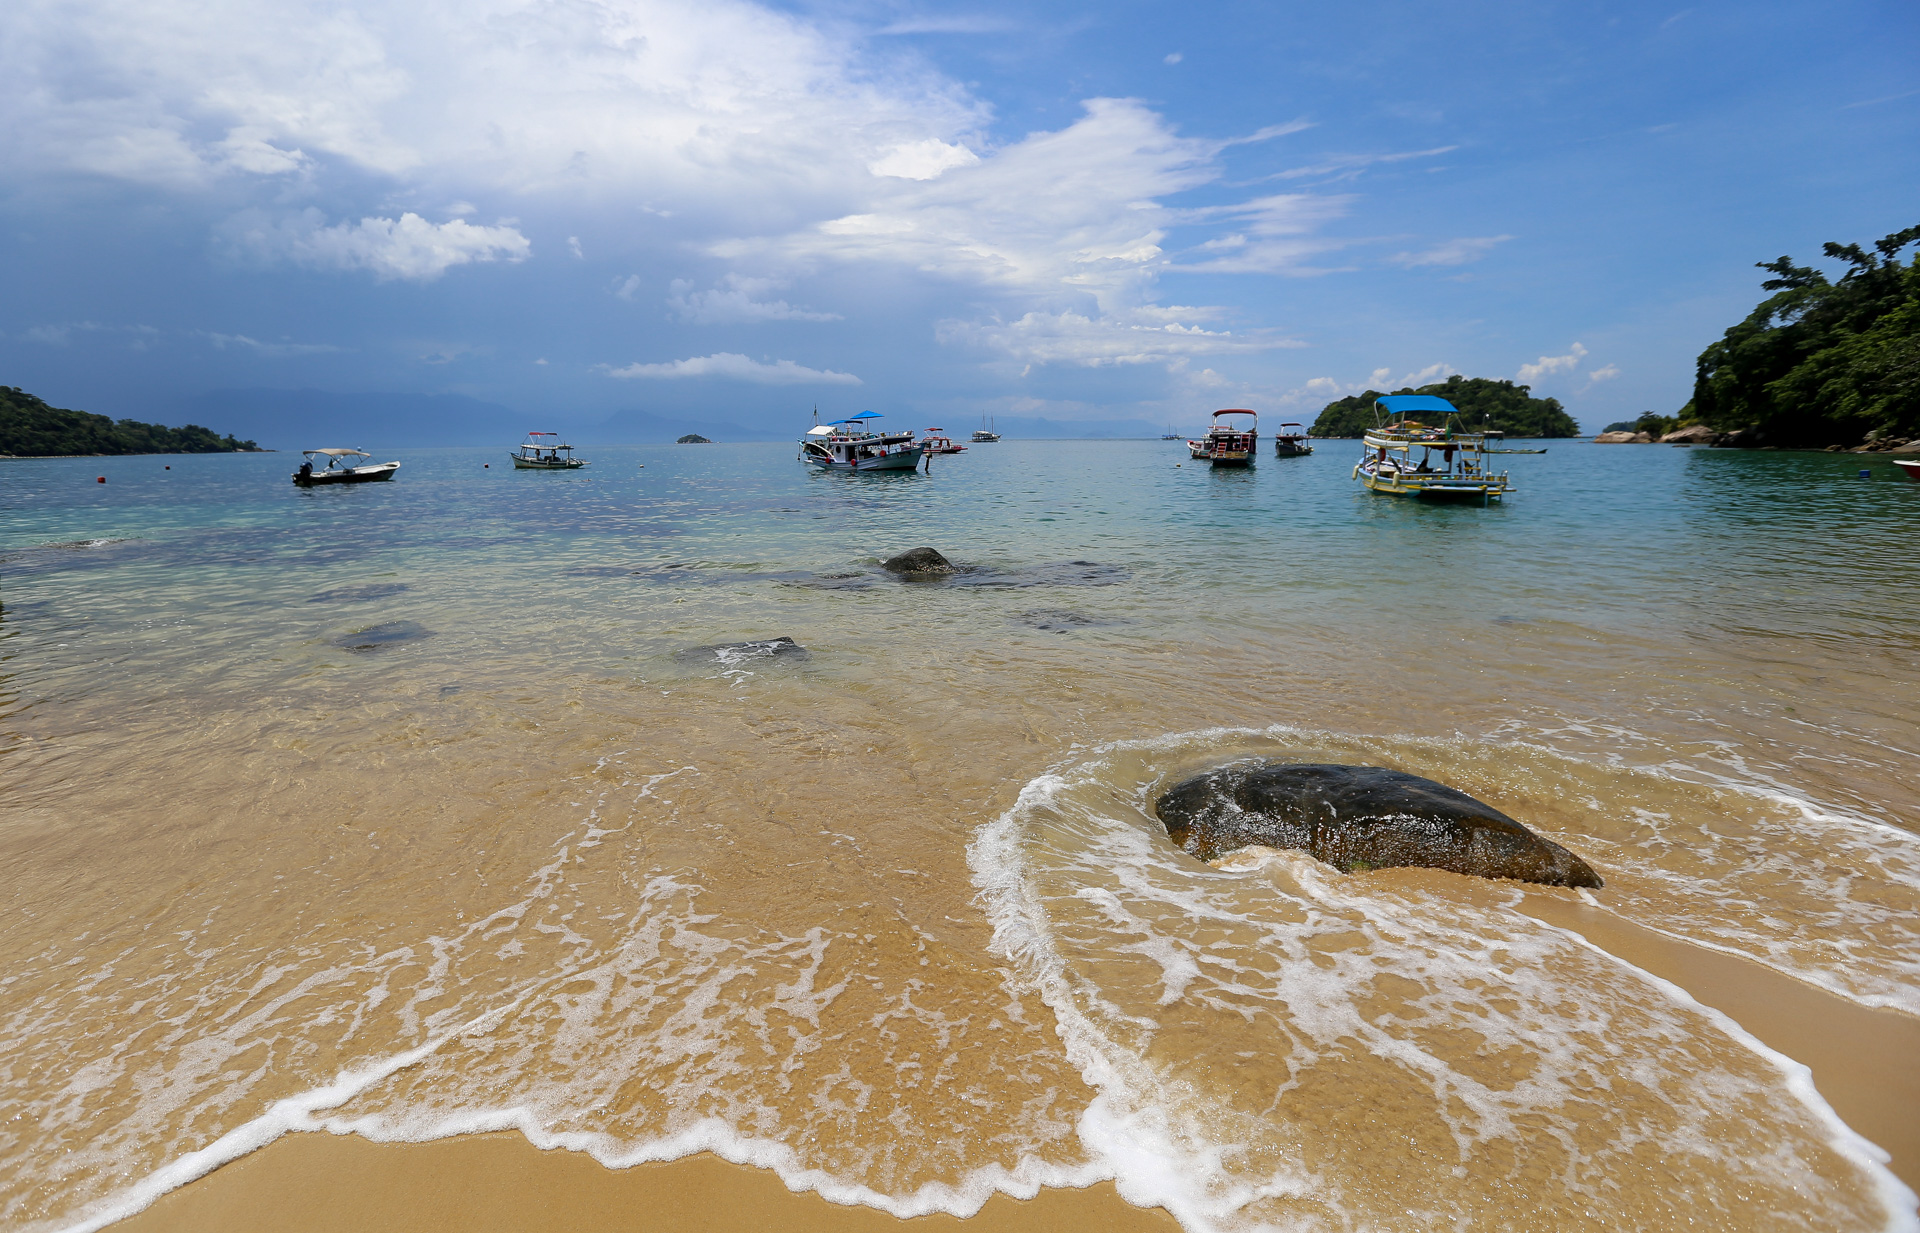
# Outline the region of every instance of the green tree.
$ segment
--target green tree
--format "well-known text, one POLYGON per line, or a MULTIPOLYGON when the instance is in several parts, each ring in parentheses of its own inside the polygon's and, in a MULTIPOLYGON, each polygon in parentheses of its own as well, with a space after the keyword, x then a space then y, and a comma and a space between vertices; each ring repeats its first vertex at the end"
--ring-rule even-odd
POLYGON ((230 452, 258 449, 257 443, 219 435, 197 424, 174 428, 127 419, 116 421, 106 416, 57 408, 16 387, 0 386, 0 453, 27 458, 60 455, 108 455, 150 453, 197 453, 230 452))
POLYGON ((1812 447, 1855 443, 1870 435, 1913 435, 1920 430, 1920 252, 1903 264, 1899 252, 1920 238, 1920 224, 1885 236, 1868 250, 1857 244, 1826 243, 1824 255, 1848 266, 1836 283, 1813 267, 1797 266, 1786 256, 1757 266, 1775 275, 1761 284, 1773 294, 1698 356, 1693 398, 1678 418, 1703 422, 1757 444, 1812 447))
MULTIPOLYGON (((1515 437, 1577 437, 1579 426, 1555 398, 1532 398, 1529 387, 1506 380, 1464 377, 1456 374, 1439 383, 1393 391, 1397 394, 1427 394, 1445 398, 1459 410, 1461 428, 1499 431, 1515 437)), ((1333 401, 1323 409, 1310 432, 1316 437, 1358 437, 1375 424, 1374 401, 1383 394, 1370 389, 1361 394, 1333 401)))

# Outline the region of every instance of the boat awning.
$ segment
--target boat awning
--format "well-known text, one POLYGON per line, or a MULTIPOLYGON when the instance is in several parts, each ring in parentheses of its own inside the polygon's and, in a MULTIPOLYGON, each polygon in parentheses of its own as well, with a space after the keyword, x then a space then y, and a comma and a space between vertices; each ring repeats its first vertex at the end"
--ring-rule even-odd
POLYGON ((1412 394, 1383 396, 1376 399, 1376 405, 1391 415, 1402 417, 1419 412, 1439 412, 1445 414, 1458 414, 1457 409, 1446 399, 1429 395, 1412 394))
POLYGON ((331 457, 370 457, 371 455, 361 450, 340 448, 327 448, 302 451, 308 455, 323 455, 331 457))
POLYGON ((1241 414, 1254 415, 1257 413, 1250 409, 1221 409, 1212 413, 1215 418, 1224 415, 1236 415, 1241 414))
POLYGON ((883 418, 882 414, 869 411, 864 411, 848 418, 845 422, 852 422, 866 420, 876 418, 883 418))
POLYGON ((810 436, 827 436, 832 434, 833 430, 833 426, 829 424, 824 424, 820 425, 816 425, 808 429, 805 435, 810 436))

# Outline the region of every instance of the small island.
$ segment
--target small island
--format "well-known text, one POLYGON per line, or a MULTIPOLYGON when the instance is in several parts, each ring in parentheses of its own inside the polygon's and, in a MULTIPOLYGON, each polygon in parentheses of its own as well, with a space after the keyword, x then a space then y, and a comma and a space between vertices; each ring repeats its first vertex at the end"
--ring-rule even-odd
POLYGON ((255 452, 261 448, 253 441, 218 435, 208 428, 192 424, 176 428, 55 407, 17 387, 0 386, 0 455, 18 458, 147 454, 255 452))
POLYGON ((695 433, 689 433, 678 438, 676 443, 682 444, 705 443, 712 443, 710 439, 695 433))
MULTIPOLYGON (((1539 438, 1571 438, 1579 435, 1579 426, 1554 398, 1532 398, 1529 387, 1506 380, 1465 377, 1457 374, 1442 382, 1396 390, 1391 393, 1432 395, 1444 398, 1460 411, 1462 429, 1478 432, 1493 431, 1512 437, 1539 438)), ((1308 434, 1317 438, 1358 438, 1375 425, 1373 403, 1386 392, 1369 389, 1361 394, 1340 399, 1325 405, 1308 434)))

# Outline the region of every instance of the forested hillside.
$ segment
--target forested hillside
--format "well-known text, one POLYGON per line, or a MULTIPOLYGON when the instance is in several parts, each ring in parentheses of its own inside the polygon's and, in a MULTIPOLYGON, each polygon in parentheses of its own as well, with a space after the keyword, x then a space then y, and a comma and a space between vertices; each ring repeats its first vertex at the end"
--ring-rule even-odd
MULTIPOLYGON (((1460 411, 1462 428, 1498 430, 1514 437, 1577 437, 1580 427, 1554 398, 1531 398, 1530 387, 1509 381, 1453 375, 1445 381, 1416 388, 1403 388, 1392 393, 1434 395, 1447 399, 1460 411)), ((1370 389, 1364 393, 1331 402, 1322 411, 1309 432, 1316 437, 1358 437, 1375 424, 1373 402, 1383 394, 1370 389)))
POLYGON ((111 455, 153 453, 208 453, 258 449, 254 442, 220 435, 197 425, 175 428, 54 407, 16 387, 0 386, 0 454, 27 457, 70 455, 111 455))
POLYGON ((1730 443, 1795 447, 1850 446, 1866 440, 1920 435, 1920 252, 1903 265, 1899 252, 1920 239, 1920 224, 1883 237, 1869 251, 1856 244, 1826 243, 1824 254, 1849 266, 1836 283, 1816 268, 1796 266, 1787 255, 1757 266, 1775 275, 1761 284, 1774 294, 1700 354, 1692 400, 1677 416, 1678 423, 1700 422, 1735 436, 1730 443))

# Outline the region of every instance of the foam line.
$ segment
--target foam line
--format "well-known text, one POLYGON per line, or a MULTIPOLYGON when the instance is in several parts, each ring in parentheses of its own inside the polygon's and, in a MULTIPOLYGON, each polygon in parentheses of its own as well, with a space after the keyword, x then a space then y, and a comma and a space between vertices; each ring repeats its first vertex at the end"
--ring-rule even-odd
POLYGON ((160 1197, 270 1143, 287 1133, 323 1128, 312 1114, 343 1104, 375 1084, 428 1058, 449 1040, 470 1031, 484 1030, 510 1012, 518 1002, 491 1010, 415 1048, 358 1069, 342 1071, 331 1083, 272 1103, 265 1112, 207 1145, 178 1157, 130 1187, 96 1205, 76 1223, 54 1226, 64 1233, 90 1233, 144 1210, 160 1197))
POLYGON ((1781 1073, 1788 1089, 1829 1131, 1828 1145, 1853 1162, 1872 1180, 1879 1197, 1889 1213, 1887 1233, 1920 1233, 1920 1196, 1889 1169, 1890 1154, 1846 1124, 1818 1092, 1810 1067, 1766 1045, 1724 1012, 1698 1001, 1683 987, 1625 961, 1577 932, 1542 921, 1542 925, 1584 948, 1603 955, 1629 969, 1673 1001, 1701 1015, 1729 1037, 1769 1063, 1781 1073))

